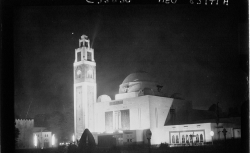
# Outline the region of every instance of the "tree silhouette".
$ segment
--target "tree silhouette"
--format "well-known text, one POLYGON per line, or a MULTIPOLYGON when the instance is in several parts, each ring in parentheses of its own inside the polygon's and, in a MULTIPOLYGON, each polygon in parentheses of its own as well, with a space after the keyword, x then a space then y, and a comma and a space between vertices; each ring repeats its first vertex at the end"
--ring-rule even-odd
POLYGON ((223 114, 222 110, 219 106, 219 102, 216 103, 218 104, 213 104, 209 107, 208 111, 214 112, 216 115, 216 120, 217 126, 218 126, 220 118, 221 116, 222 118, 223 114))
POLYGON ((85 129, 79 141, 78 150, 78 152, 85 152, 89 153, 94 152, 95 146, 96 145, 95 142, 94 138, 91 132, 87 129, 85 129))

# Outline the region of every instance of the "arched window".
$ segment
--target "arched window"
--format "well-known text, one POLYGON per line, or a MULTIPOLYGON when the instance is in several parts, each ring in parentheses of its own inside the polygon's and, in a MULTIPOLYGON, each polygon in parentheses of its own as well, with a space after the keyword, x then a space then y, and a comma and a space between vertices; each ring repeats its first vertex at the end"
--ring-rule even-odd
POLYGON ((177 134, 176 137, 176 143, 179 143, 179 139, 177 134))
POLYGON ((198 144, 199 140, 199 135, 197 133, 196 137, 196 141, 198 144))
POLYGON ((189 143, 189 137, 190 136, 186 135, 186 143, 189 143))
POLYGON ((190 139, 190 143, 193 143, 193 135, 190 134, 189 137, 190 139))
POLYGON ((182 143, 185 143, 185 137, 186 136, 182 135, 182 143))
POLYGON ((204 135, 200 134, 200 142, 203 142, 203 136, 204 135))
POLYGON ((172 137, 172 143, 175 143, 175 138, 173 134, 172 137))

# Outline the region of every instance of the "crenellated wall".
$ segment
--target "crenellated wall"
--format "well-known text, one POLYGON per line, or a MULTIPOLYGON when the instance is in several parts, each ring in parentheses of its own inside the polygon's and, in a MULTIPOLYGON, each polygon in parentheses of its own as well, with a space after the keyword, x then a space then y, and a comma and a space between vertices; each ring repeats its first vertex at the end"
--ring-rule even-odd
POLYGON ((33 139, 32 139, 34 124, 34 119, 15 119, 16 124, 16 128, 18 128, 20 132, 18 140, 18 146, 16 147, 21 148, 31 148, 35 147, 33 145, 33 139))

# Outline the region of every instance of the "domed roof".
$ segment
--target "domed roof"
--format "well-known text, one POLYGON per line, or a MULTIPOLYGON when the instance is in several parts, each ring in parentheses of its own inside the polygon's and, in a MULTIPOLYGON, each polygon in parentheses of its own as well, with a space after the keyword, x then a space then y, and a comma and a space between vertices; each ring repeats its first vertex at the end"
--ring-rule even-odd
POLYGON ((152 79, 154 78, 150 76, 149 73, 148 73, 144 71, 137 71, 139 72, 132 73, 126 77, 122 83, 122 84, 132 82, 142 81, 153 82, 156 80, 152 79))
POLYGON ((104 102, 111 101, 111 98, 107 95, 100 95, 97 100, 97 102, 104 102))

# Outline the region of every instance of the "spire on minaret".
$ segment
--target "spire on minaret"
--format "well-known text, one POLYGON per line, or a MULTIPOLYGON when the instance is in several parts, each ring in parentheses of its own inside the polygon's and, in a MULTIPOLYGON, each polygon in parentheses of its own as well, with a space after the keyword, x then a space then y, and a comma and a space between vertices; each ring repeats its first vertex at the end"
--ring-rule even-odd
POLYGON ((79 38, 79 48, 83 47, 90 48, 90 41, 86 35, 82 35, 81 38, 80 40, 79 38))

